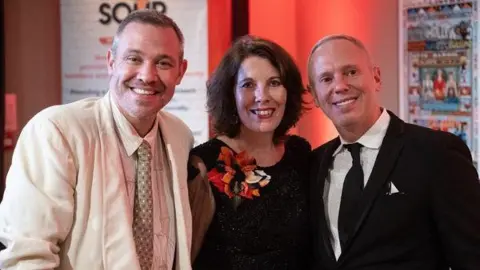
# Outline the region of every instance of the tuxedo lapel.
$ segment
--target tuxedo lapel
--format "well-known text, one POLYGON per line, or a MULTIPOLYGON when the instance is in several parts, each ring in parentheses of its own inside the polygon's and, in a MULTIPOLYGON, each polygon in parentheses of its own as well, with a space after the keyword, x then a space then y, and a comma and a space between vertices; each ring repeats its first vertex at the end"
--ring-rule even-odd
POLYGON ((320 160, 320 165, 318 169, 318 173, 316 175, 315 183, 313 191, 316 195, 312 197, 318 199, 315 201, 315 205, 318 209, 317 213, 315 213, 319 221, 321 241, 320 245, 323 245, 329 258, 334 261, 336 260, 330 240, 331 238, 331 232, 329 228, 329 224, 327 220, 325 210, 324 195, 326 182, 328 174, 332 164, 333 156, 334 151, 339 147, 340 143, 340 139, 338 137, 327 144, 325 149, 323 152, 319 153, 317 159, 320 160))
POLYGON ((362 195, 359 205, 359 209, 360 213, 351 236, 348 240, 342 253, 339 259, 339 264, 341 262, 350 247, 366 217, 371 209, 373 203, 381 191, 395 166, 398 157, 403 146, 403 140, 402 136, 404 128, 404 122, 394 115, 393 113, 389 112, 391 118, 389 126, 375 161, 373 169, 362 195))

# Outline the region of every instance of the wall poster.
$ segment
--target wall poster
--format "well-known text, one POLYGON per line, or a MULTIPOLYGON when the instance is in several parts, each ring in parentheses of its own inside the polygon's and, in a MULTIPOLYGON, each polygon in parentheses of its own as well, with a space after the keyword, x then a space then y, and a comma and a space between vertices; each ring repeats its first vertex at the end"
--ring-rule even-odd
POLYGON ((450 132, 461 138, 467 145, 471 151, 476 165, 479 159, 478 142, 479 137, 478 110, 479 106, 478 91, 478 34, 477 17, 478 0, 463 1, 459 0, 402 0, 400 5, 400 114, 405 121, 438 130, 450 132))

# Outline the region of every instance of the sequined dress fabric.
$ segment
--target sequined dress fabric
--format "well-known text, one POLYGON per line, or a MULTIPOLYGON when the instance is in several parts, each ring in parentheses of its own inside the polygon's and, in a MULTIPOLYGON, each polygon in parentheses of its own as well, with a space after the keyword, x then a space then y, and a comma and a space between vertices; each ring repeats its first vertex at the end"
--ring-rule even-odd
MULTIPOLYGON (((207 233, 201 250, 192 267, 196 270, 211 270, 215 269, 230 270, 238 270, 273 269, 277 270, 298 269, 307 269, 309 265, 310 251, 307 202, 308 176, 308 155, 311 149, 308 142, 297 136, 289 136, 285 144, 285 153, 281 160, 276 164, 270 167, 257 167, 272 177, 270 183, 260 190, 260 196, 245 200, 235 209, 232 204, 232 199, 220 191, 211 184, 216 204, 216 211, 207 233)), ((221 147, 227 145, 217 139, 213 139, 192 149, 192 154, 201 158, 206 165, 208 171, 215 166, 221 147)))

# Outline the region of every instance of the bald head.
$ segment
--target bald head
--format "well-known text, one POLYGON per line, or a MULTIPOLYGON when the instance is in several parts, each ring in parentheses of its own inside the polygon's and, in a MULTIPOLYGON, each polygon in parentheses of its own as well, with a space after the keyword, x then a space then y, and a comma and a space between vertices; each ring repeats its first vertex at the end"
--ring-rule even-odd
POLYGON ((378 94, 381 87, 381 78, 379 68, 372 65, 371 59, 364 45, 355 38, 343 35, 327 36, 318 42, 311 51, 308 64, 309 78, 309 88, 314 98, 316 105, 321 108, 333 123, 342 138, 349 142, 354 142, 364 134, 377 120, 381 112, 378 94))
POLYGON ((312 48, 309 55, 307 65, 307 69, 308 75, 309 85, 313 87, 314 81, 313 75, 312 72, 312 66, 313 56, 317 50, 319 48, 323 45, 327 45, 326 44, 336 40, 344 40, 350 42, 361 50, 365 53, 371 65, 373 65, 373 62, 371 58, 369 53, 363 43, 358 39, 352 36, 341 34, 338 34, 334 35, 330 35, 323 38, 318 41, 317 42, 312 48))

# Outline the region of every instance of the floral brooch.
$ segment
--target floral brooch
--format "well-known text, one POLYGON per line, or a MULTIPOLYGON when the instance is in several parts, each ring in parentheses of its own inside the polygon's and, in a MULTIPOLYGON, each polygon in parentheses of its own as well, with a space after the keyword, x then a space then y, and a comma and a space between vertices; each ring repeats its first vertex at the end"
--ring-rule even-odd
POLYGON ((233 199, 235 209, 241 203, 242 198, 251 199, 260 196, 260 188, 261 188, 269 184, 271 177, 261 170, 256 169, 257 167, 255 159, 249 157, 245 151, 235 154, 229 147, 222 146, 215 167, 210 170, 207 174, 209 181, 221 192, 225 193, 228 197, 233 199))

